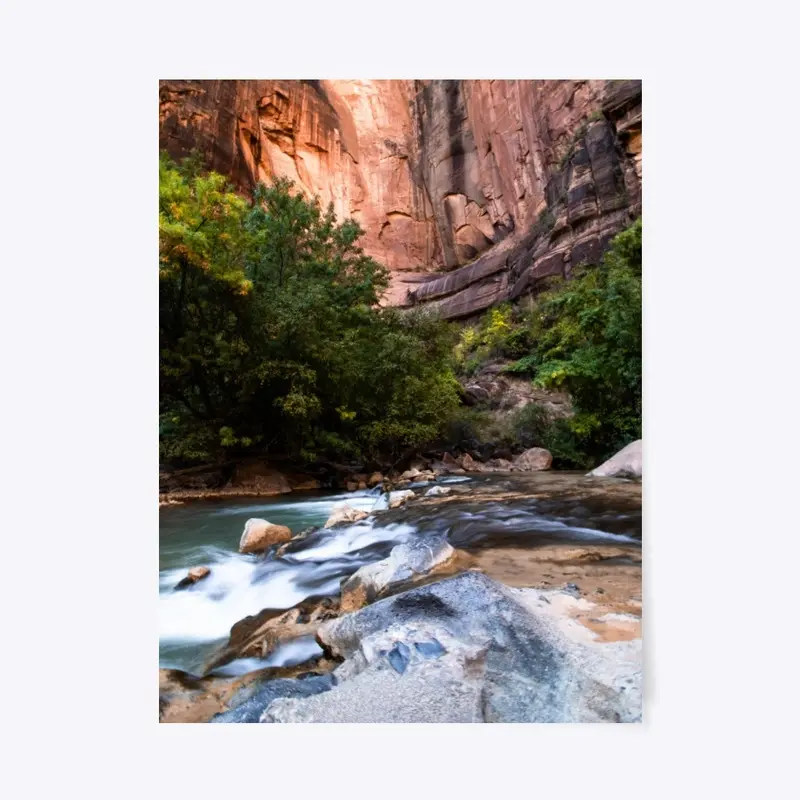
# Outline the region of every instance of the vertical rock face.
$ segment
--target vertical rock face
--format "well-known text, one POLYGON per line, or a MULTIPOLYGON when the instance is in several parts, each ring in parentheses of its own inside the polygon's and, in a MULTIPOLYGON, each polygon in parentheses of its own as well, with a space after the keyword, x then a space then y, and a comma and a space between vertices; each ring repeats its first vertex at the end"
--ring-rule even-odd
POLYGON ((516 299, 534 291, 550 275, 568 275, 573 265, 598 259, 612 237, 641 211, 641 84, 637 81, 442 81, 166 81, 160 84, 161 146, 177 158, 199 148, 212 168, 224 174, 243 190, 274 176, 290 176, 305 194, 333 204, 339 218, 353 217, 365 228, 364 250, 393 271, 393 285, 387 299, 394 304, 435 304, 445 317, 468 317, 503 299, 516 299))

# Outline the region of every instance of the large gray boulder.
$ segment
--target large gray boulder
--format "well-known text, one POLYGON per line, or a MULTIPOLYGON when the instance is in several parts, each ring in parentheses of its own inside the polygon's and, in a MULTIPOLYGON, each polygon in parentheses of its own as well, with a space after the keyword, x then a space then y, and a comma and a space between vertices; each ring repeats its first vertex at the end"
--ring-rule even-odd
POLYGON ((641 721, 641 640, 603 642, 571 616, 578 609, 591 608, 587 601, 562 592, 510 589, 474 571, 414 589, 321 625, 317 640, 345 661, 335 670, 336 684, 330 691, 307 698, 279 698, 270 703, 260 718, 262 722, 634 722, 641 721))
POLYGON ((642 440, 636 440, 625 447, 601 465, 590 472, 588 476, 601 477, 619 477, 642 478, 642 440))

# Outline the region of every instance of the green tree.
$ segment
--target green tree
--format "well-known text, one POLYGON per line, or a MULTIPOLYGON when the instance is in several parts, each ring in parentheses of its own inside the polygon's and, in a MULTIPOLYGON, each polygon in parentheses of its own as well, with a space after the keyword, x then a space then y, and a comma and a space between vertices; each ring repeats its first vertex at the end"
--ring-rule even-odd
POLYGON ((581 269, 573 279, 541 297, 531 317, 531 338, 535 343, 533 351, 524 361, 526 368, 535 370, 535 382, 544 387, 565 389, 571 394, 577 413, 569 424, 585 451, 596 459, 606 458, 630 441, 641 437, 641 359, 642 261, 641 250, 642 218, 616 237, 600 265, 581 269))
POLYGON ((401 313, 377 305, 388 284, 388 272, 357 246, 362 231, 354 221, 337 222, 331 206, 323 212, 318 202, 304 199, 286 179, 257 187, 250 201, 233 193, 219 174, 204 174, 194 158, 178 166, 163 156, 160 165, 160 320, 161 348, 162 458, 178 461, 202 460, 252 451, 285 454, 300 458, 385 452, 420 444, 435 435, 457 400, 457 385, 448 367, 451 344, 450 327, 426 315, 401 313))

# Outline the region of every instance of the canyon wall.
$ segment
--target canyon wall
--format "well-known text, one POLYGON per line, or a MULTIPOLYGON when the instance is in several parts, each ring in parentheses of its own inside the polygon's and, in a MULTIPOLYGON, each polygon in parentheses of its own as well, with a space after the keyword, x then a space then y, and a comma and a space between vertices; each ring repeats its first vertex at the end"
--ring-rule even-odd
POLYGON ((434 305, 447 318, 467 318, 498 302, 535 293, 553 275, 568 276, 574 264, 597 261, 613 236, 641 212, 641 85, 640 81, 473 80, 361 81, 216 80, 212 81, 165 80, 160 83, 160 146, 177 158, 199 148, 212 168, 226 175, 243 191, 273 176, 289 176, 305 194, 332 203, 339 218, 353 217, 364 227, 363 249, 393 271, 389 303, 434 305))

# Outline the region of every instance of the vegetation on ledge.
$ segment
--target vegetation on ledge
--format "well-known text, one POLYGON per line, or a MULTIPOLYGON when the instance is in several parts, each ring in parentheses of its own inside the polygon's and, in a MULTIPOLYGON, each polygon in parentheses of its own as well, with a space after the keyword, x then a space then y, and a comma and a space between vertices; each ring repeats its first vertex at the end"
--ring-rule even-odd
POLYGON ((585 467, 604 460, 633 440, 641 438, 641 398, 642 218, 615 237, 600 266, 579 266, 572 277, 539 296, 530 310, 503 306, 490 310, 477 326, 463 330, 455 351, 457 367, 462 376, 472 375, 490 358, 515 359, 505 370, 530 378, 541 388, 566 390, 571 396, 576 413, 571 419, 549 421, 538 407, 523 408, 509 420, 504 436, 548 448, 562 466, 585 467))

